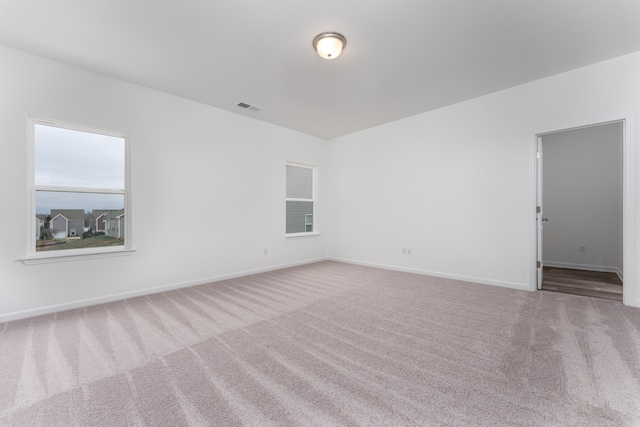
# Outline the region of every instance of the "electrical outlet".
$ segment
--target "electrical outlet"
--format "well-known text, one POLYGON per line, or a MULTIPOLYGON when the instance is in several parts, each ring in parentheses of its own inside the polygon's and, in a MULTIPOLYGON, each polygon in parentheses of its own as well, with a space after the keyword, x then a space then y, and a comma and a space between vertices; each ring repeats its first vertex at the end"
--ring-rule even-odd
POLYGON ((579 245, 578 247, 578 251, 581 252, 585 253, 586 251, 586 245, 579 245))
POLYGON ((412 251, 411 248, 407 248, 407 255, 412 255, 412 251))
POLYGON ((268 255, 268 248, 264 248, 263 253, 264 255, 268 255))

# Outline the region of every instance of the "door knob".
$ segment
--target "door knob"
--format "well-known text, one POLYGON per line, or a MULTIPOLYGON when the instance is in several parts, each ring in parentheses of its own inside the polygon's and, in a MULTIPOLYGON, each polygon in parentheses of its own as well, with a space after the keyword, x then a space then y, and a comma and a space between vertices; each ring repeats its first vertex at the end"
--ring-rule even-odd
POLYGON ((544 217, 543 216, 542 221, 545 222, 549 221, 549 218, 548 217, 544 217))

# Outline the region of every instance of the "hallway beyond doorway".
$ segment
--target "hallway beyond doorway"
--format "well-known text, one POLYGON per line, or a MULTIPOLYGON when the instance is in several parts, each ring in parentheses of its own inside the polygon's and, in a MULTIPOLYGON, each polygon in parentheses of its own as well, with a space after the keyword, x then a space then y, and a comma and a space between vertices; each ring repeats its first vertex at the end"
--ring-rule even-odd
POLYGON ((568 269, 564 268, 548 267, 544 266, 542 290, 552 291, 570 294, 594 297, 614 300, 622 302, 623 283, 619 276, 615 273, 611 272, 602 272, 568 269))

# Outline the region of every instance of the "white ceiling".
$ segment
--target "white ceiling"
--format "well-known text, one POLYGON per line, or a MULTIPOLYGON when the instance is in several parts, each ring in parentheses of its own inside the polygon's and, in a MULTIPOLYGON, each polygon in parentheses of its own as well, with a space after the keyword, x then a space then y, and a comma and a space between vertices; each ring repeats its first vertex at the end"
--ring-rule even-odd
POLYGON ((357 131, 586 65, 640 50, 640 0, 327 0, 321 1, 277 0, 0 0, 0 43, 9 46, 327 139, 357 131), (338 31, 347 37, 347 45, 341 56, 331 61, 321 59, 311 47, 313 37, 323 31, 338 31), (264 108, 260 112, 246 111, 235 105, 241 101, 264 108))

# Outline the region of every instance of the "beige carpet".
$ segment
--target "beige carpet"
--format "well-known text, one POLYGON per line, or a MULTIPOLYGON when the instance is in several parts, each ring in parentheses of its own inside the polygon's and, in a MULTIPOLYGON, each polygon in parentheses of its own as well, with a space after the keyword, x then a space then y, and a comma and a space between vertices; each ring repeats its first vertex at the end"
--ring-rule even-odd
POLYGON ((640 425, 640 309, 626 307, 617 302, 544 292, 533 293, 332 262, 324 262, 0 325, 0 425, 17 426, 239 425, 344 426, 354 425, 487 426, 599 426, 640 425))

